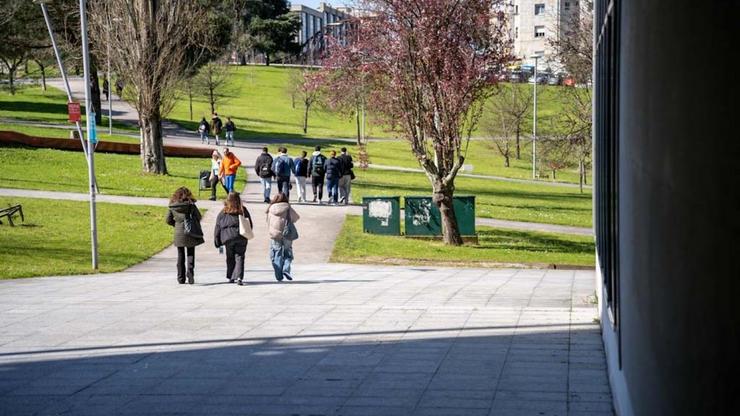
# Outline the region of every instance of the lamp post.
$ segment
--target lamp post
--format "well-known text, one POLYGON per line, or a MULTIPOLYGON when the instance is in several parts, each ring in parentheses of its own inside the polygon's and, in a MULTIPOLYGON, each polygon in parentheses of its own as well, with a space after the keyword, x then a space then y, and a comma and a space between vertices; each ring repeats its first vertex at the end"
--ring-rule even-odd
POLYGON ((533 130, 532 153, 532 175, 533 179, 536 179, 536 145, 537 135, 536 131, 537 121, 537 103, 538 63, 539 55, 534 55, 530 58, 534 58, 534 82, 533 89, 534 87, 533 98, 533 130))

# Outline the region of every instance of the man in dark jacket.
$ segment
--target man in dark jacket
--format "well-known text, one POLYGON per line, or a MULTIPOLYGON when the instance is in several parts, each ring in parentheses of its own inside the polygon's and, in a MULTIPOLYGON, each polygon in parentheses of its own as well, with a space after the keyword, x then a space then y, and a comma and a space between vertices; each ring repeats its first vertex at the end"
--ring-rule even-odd
POLYGON ((212 134, 213 134, 215 138, 216 144, 218 147, 220 144, 219 139, 219 135, 220 135, 223 127, 223 123, 221 119, 219 118, 218 114, 214 112, 212 118, 211 126, 212 130, 212 134))
POLYGON ((322 203, 324 181, 325 173, 326 157, 321 154, 321 146, 316 146, 311 158, 309 161, 308 170, 312 180, 313 202, 317 202, 317 195, 318 197, 318 204, 322 203))
POLYGON ((330 155, 331 156, 326 162, 326 176, 328 197, 330 204, 337 205, 338 203, 338 192, 339 181, 342 175, 342 170, 341 161, 336 156, 336 151, 331 150, 330 155))
POLYGON ((306 157, 308 152, 302 150, 301 156, 294 159, 294 174, 296 182, 296 186, 298 190, 298 202, 307 202, 306 193, 306 181, 309 175, 308 167, 309 165, 309 161, 306 157))
POLYGON ((262 186, 263 188, 264 200, 265 204, 270 202, 271 186, 272 179, 275 175, 272 169, 273 163, 273 158, 268 152, 268 148, 264 146, 262 154, 258 157, 255 163, 255 171, 260 180, 262 186))
POLYGON ((235 124, 231 119, 230 117, 227 117, 227 121, 224 127, 225 129, 225 135, 227 143, 227 147, 229 144, 233 146, 234 144, 234 135, 236 128, 235 124))
POLYGON ((283 192, 289 199, 290 187, 290 180, 292 172, 294 172, 294 161, 288 156, 286 147, 279 147, 278 151, 279 155, 274 160, 272 169, 277 179, 278 192, 283 192))
POLYGON ((347 205, 349 204, 350 200, 351 182, 353 174, 353 161, 351 156, 347 152, 346 147, 341 147, 341 155, 337 157, 341 164, 341 176, 339 180, 339 203, 347 205))

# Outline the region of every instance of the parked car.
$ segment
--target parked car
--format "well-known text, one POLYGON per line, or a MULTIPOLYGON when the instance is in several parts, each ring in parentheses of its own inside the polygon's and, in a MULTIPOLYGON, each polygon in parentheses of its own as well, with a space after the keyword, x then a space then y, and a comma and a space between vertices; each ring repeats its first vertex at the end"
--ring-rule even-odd
POLYGON ((537 83, 543 85, 548 83, 551 75, 551 73, 547 72, 538 72, 537 77, 537 83))
POLYGON ((563 81, 563 77, 562 74, 551 74, 547 81, 548 85, 561 85, 563 81))
POLYGON ((521 71, 511 71, 508 76, 508 80, 513 83, 518 83, 523 82, 525 78, 524 79, 523 75, 521 71))

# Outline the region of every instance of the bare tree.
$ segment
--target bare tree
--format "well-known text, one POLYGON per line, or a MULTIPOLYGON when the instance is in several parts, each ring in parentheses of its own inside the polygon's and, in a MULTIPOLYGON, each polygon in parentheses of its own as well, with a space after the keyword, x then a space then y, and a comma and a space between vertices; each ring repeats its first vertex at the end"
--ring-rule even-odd
POLYGON ((110 39, 111 64, 133 90, 135 97, 133 103, 139 114, 142 168, 144 172, 162 174, 167 173, 164 151, 161 121, 171 104, 178 85, 188 73, 188 68, 197 60, 189 59, 193 49, 205 49, 208 33, 208 2, 169 0, 91 0, 89 4, 91 29, 103 39, 110 39))
POLYGON ((230 73, 229 66, 221 64, 215 62, 211 62, 201 68, 197 75, 193 79, 194 88, 196 93, 203 96, 207 99, 210 106, 211 113, 216 112, 217 104, 222 103, 226 97, 226 87, 228 83, 230 73))
POLYGON ((518 135, 515 140, 513 132, 518 130, 516 124, 516 120, 508 113, 502 111, 498 111, 494 103, 490 103, 487 107, 488 111, 488 117, 482 119, 481 124, 482 132, 490 139, 491 143, 489 143, 490 147, 495 148, 504 158, 504 167, 510 167, 510 160, 518 143, 518 135))
POLYGON ((500 92, 493 97, 491 109, 493 114, 502 114, 506 119, 507 126, 513 130, 515 139, 516 159, 521 159, 521 135, 525 122, 530 115, 533 103, 533 95, 530 88, 523 88, 518 85, 511 84, 507 86, 502 86, 500 92))
POLYGON ((302 127, 303 125, 303 133, 307 135, 309 116, 312 108, 319 98, 320 92, 320 83, 316 75, 309 70, 293 70, 290 75, 288 87, 288 91, 294 103, 294 109, 296 100, 300 102, 302 106, 303 118, 302 127))

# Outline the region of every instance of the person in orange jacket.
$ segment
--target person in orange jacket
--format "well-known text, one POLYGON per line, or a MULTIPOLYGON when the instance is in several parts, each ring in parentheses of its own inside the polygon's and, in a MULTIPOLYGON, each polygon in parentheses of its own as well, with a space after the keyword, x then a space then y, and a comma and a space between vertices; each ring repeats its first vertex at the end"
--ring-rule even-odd
POLYGON ((219 169, 219 177, 223 179, 224 185, 227 188, 228 192, 234 192, 234 184, 239 166, 241 166, 241 162, 232 151, 229 151, 227 147, 224 151, 224 156, 219 169))

